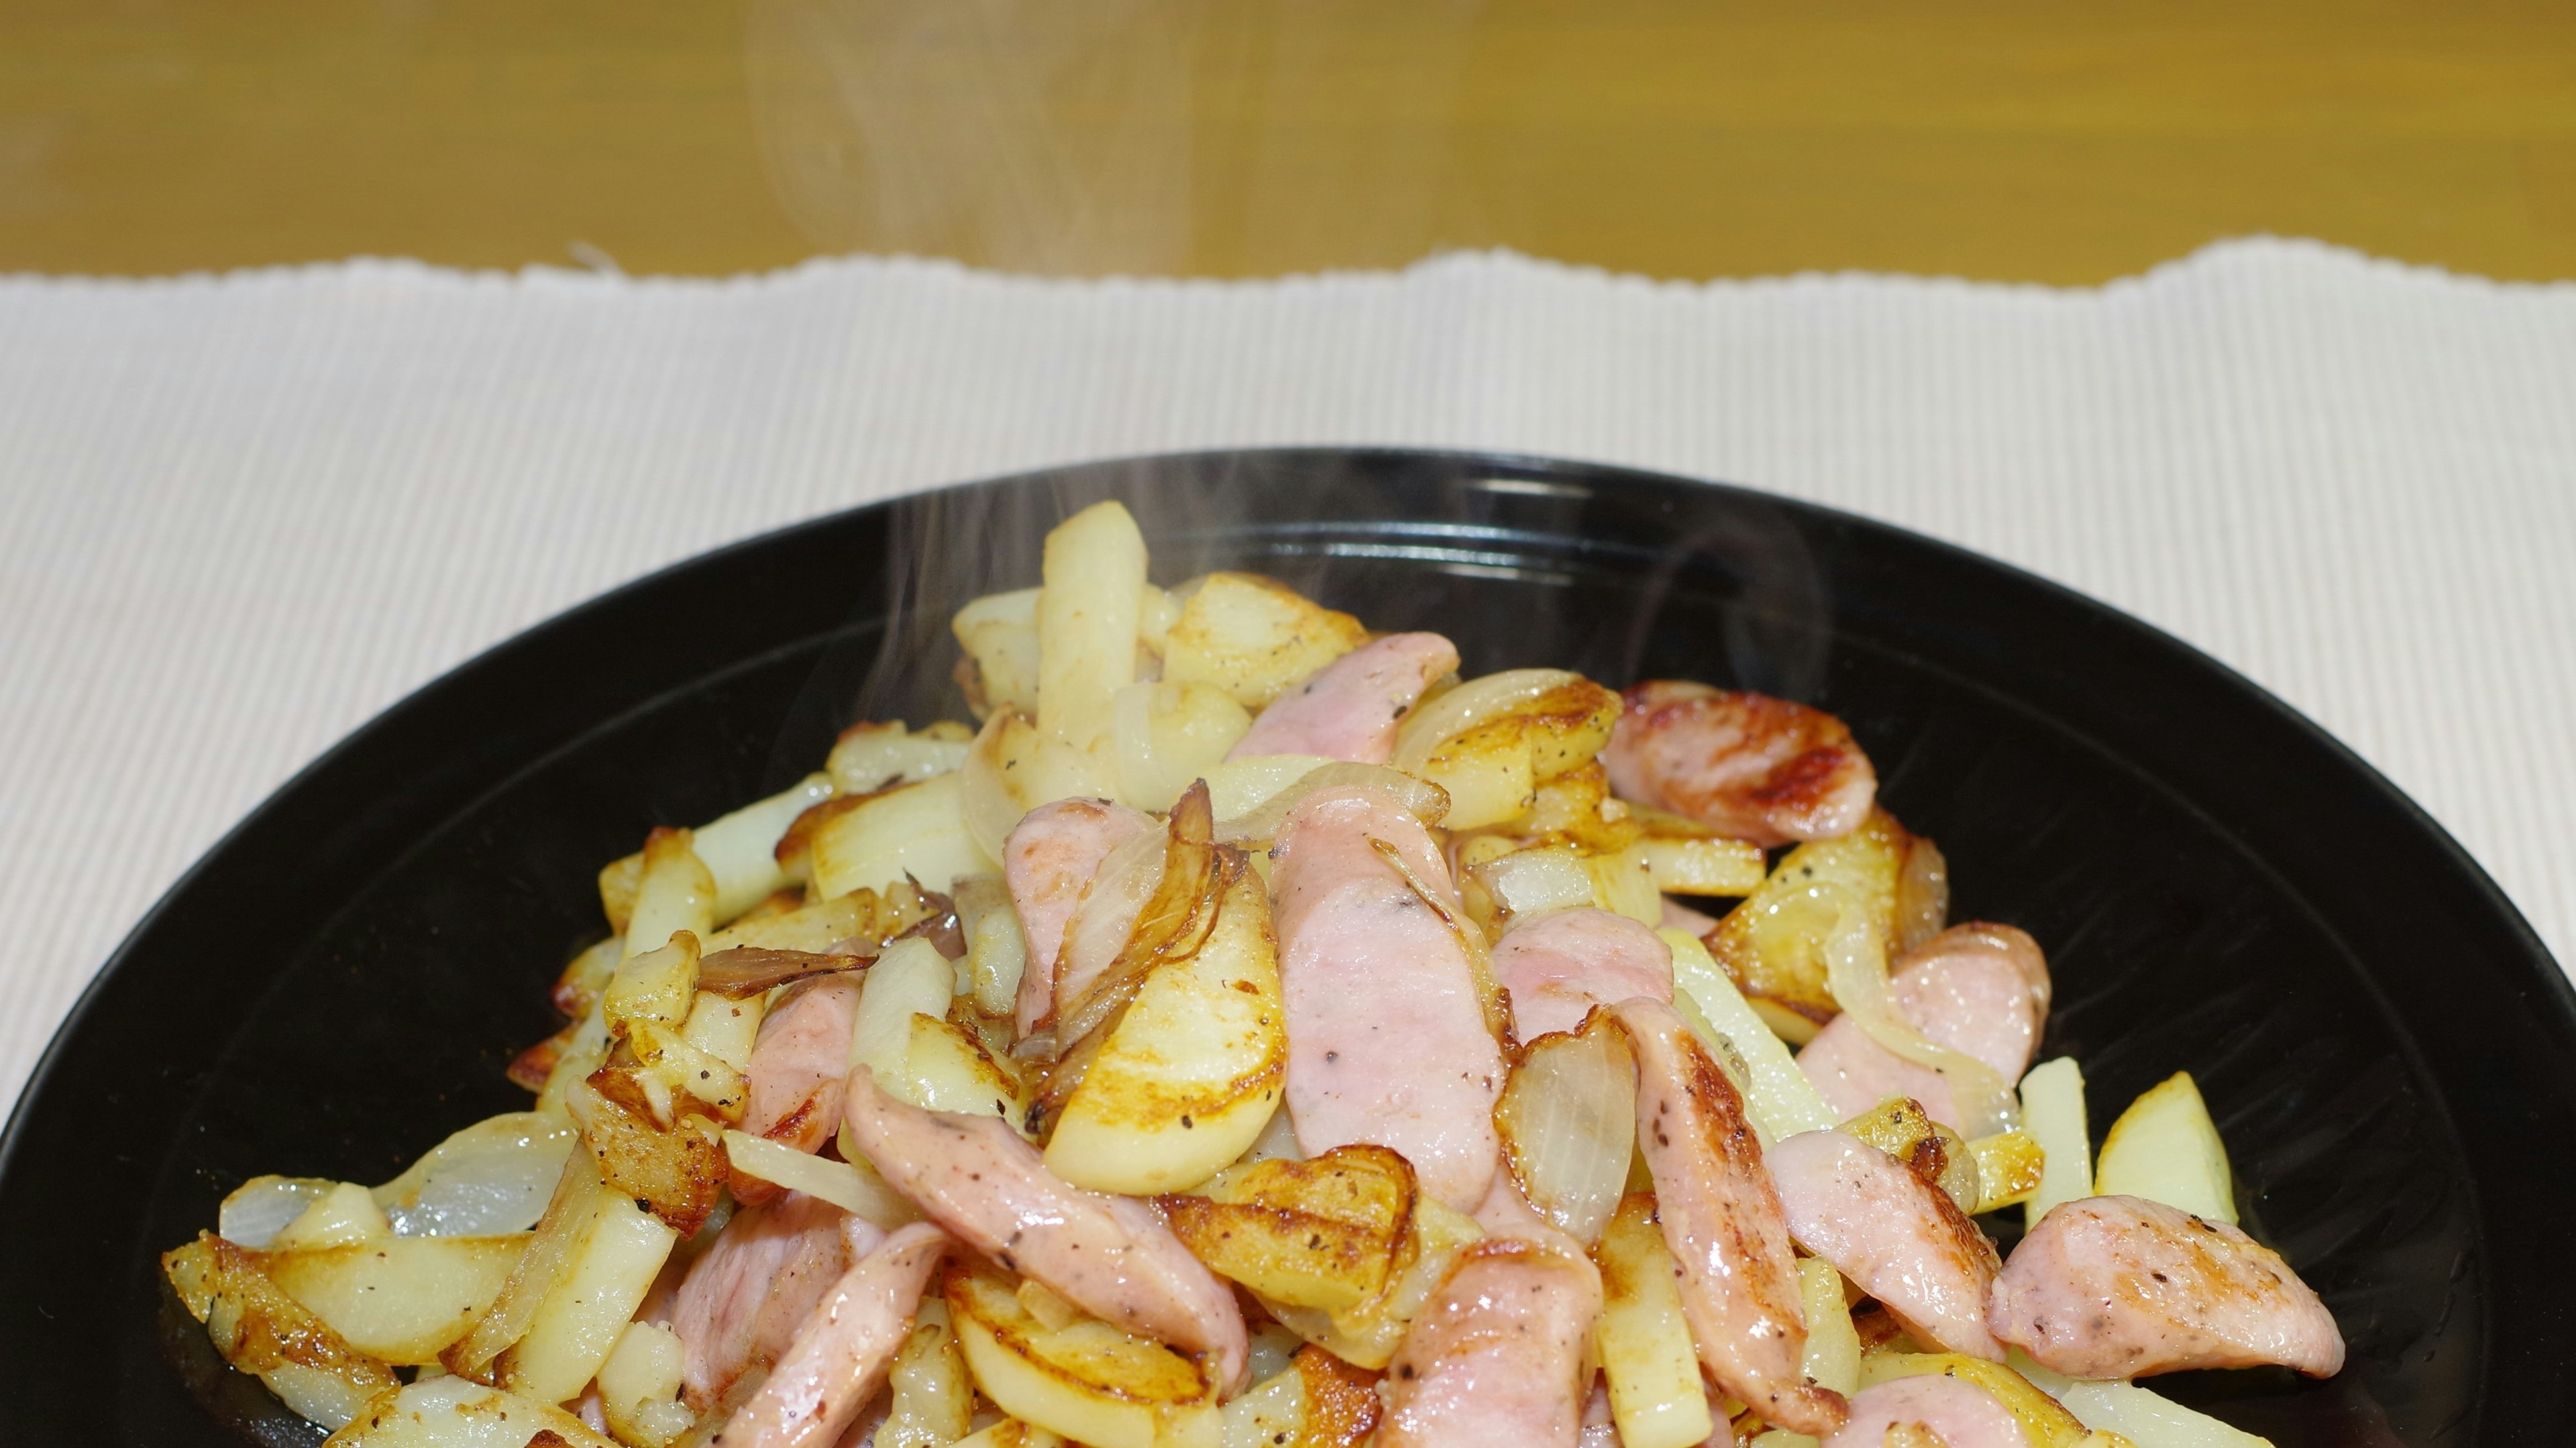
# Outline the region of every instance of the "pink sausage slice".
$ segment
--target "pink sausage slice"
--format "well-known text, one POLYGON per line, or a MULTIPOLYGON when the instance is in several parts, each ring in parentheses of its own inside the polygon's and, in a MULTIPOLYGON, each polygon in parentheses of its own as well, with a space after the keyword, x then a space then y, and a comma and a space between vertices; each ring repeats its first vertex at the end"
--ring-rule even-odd
POLYGON ((2190 1369, 2284 1365, 2313 1377, 2331 1377, 2345 1362, 2345 1344, 2331 1313, 2281 1258, 2236 1228, 2136 1197, 2108 1196, 2074 1200, 2051 1210, 2020 1244, 1988 1294, 1988 1321, 1994 1335, 2054 1371, 2081 1378, 2125 1378, 2190 1369))
POLYGON ((1491 1111, 1506 1075, 1500 1048, 1487 1024, 1483 993, 1460 929, 1475 929, 1462 915, 1442 853, 1418 819, 1391 798, 1363 786, 1321 790, 1296 804, 1278 831, 1271 887, 1289 1039, 1286 1100, 1299 1143, 1309 1156, 1355 1142, 1383 1145, 1407 1158, 1422 1188, 1458 1211, 1473 1212, 1492 1183, 1500 1155, 1491 1111), (1427 902, 1378 846, 1391 850, 1434 899, 1427 902))
POLYGON ((1027 1037, 1051 1017, 1057 997, 1057 966, 1071 922, 1088 886, 1110 853, 1131 838, 1159 828, 1151 816, 1122 805, 1095 799, 1065 799, 1040 806, 1026 814, 1005 840, 1004 876, 1026 940, 1027 960, 1014 1008, 1018 1036, 1027 1037))
POLYGON ((1529 1236, 1492 1236, 1467 1248, 1425 1310, 1414 1320, 1383 1381, 1387 1405, 1375 1441, 1377 1448, 1576 1448, 1583 1421, 1593 1331, 1603 1303, 1598 1271, 1571 1241, 1542 1227, 1529 1236))
POLYGON ((1384 764, 1391 758, 1398 724, 1433 682, 1457 670, 1461 661, 1453 643, 1433 633, 1404 633, 1381 637, 1335 660, 1269 705, 1227 755, 1230 760, 1282 754, 1303 754, 1359 763, 1384 764))
POLYGON ((1495 947, 1492 968, 1497 984, 1509 994, 1516 1036, 1524 1044, 1545 1034, 1575 1030, 1592 1008, 1639 996, 1667 1004, 1674 998, 1670 947, 1651 929, 1627 917, 1588 906, 1557 910, 1512 924, 1495 947))
POLYGON ((1843 1427, 1823 1443, 1822 1448, 1881 1448, 1890 1430, 1900 1425, 1918 1425, 1931 1431, 1948 1448, 2033 1448, 2018 1420, 1991 1394, 1967 1381, 1935 1373, 1892 1379, 1863 1390, 1852 1399, 1850 1416, 1843 1427))
MULTIPOLYGON (((1979 923, 1953 927, 1898 960, 1892 983, 1898 1010, 1931 1041, 1976 1058, 2012 1082, 2027 1068, 2047 1013, 2048 976, 2036 944, 2017 928, 1979 923)), ((1958 1116, 1947 1081, 1936 1071, 1894 1054, 1868 1036, 1857 1021, 1843 1015, 1828 1023, 1800 1053, 1798 1063, 1830 1106, 1847 1120, 1894 1096, 1911 1096, 1935 1119, 1956 1129, 1958 1116)))
POLYGON ((1733 837, 1767 846, 1847 835, 1866 820, 1877 789, 1874 769, 1844 724, 1832 715, 1770 696, 1678 681, 1646 681, 1624 691, 1625 708, 1601 757, 1617 795, 1688 817, 1733 837))
POLYGON ((1829 1262, 1888 1309, 1913 1337, 1950 1351, 2001 1362, 2005 1355, 1986 1325, 1986 1293, 2002 1266, 1992 1244, 1940 1189, 1883 1152, 1839 1131, 1813 1131, 1777 1141, 1766 1157, 1797 1245, 1829 1262))
POLYGON ((689 1268, 681 1282, 669 1322, 684 1347, 683 1384, 688 1403, 702 1413, 749 1370, 772 1364, 789 1348, 806 1315, 855 1258, 875 1246, 883 1234, 868 1223, 816 1198, 789 1192, 771 1204, 740 1210, 689 1268))
MULTIPOLYGON (((861 988, 855 978, 832 974, 793 989, 786 999, 762 1020, 747 1067, 747 1108, 741 1129, 811 1154, 838 1129, 852 1032, 861 988)), ((755 1205, 776 1198, 779 1187, 735 1171, 729 1181, 738 1204, 755 1205)))
POLYGON ((715 1448, 829 1448, 853 1422, 882 1385, 894 1355, 911 1330, 931 1274, 952 1245, 946 1234, 924 1222, 901 1227, 846 1271, 805 1318, 789 1351, 716 1437, 715 1448))
POLYGON ((863 1066, 850 1075, 845 1118, 860 1148, 891 1186, 969 1247, 1009 1270, 1039 1282, 1096 1317, 1126 1330, 1217 1359, 1224 1382, 1240 1387, 1248 1359, 1248 1334, 1233 1292, 1190 1254, 1151 1205, 1135 1198, 1094 1193, 1073 1186, 1047 1171, 1037 1150, 997 1118, 928 1112, 883 1093, 863 1066))
POLYGON ((1684 1313, 1703 1365, 1718 1383, 1772 1424, 1817 1438, 1831 1433, 1842 1422, 1846 1404, 1839 1394, 1806 1381, 1800 1368, 1807 1334, 1790 1231, 1760 1145, 1734 1088, 1670 1005, 1633 999, 1611 1008, 1637 1052, 1639 1148, 1654 1181, 1662 1234, 1676 1261, 1684 1313))

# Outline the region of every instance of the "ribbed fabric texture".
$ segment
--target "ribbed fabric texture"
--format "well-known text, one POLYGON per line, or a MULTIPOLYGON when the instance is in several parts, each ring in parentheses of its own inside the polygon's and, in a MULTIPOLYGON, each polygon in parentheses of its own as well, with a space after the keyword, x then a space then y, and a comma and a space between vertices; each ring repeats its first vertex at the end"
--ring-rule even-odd
POLYGON ((385 261, 139 284, 0 279, 0 912, 14 938, 0 965, 0 1100, 12 1099, 64 1010, 132 922, 193 858, 302 763, 409 690, 495 641, 629 577, 733 538, 916 487, 1083 458, 1231 444, 1384 443, 1508 449, 1626 463, 1751 484, 1923 530, 2049 575, 2172 630, 2280 692, 2387 772, 2467 843, 2567 960, 2576 958, 2576 816, 2567 764, 2576 725, 2576 286, 2493 285, 2291 241, 2228 242, 2129 282, 2075 292, 1856 275, 1672 286, 1498 255, 1445 256, 1403 272, 1252 283, 1030 281, 911 261, 839 260, 729 281, 638 280, 558 272, 474 276, 385 261))

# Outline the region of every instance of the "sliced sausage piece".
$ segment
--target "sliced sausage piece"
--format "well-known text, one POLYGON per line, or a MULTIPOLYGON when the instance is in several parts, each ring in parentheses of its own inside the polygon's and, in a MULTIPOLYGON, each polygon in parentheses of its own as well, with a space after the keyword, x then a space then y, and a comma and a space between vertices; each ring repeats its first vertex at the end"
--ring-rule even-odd
MULTIPOLYGON (((2036 1049, 2050 999, 2047 970, 2035 942, 2014 927, 1977 923, 1954 927, 1899 958, 1891 984, 1899 1012, 1931 1041, 1980 1060, 2010 1081, 2019 1079, 2036 1049)), ((1947 1081, 1936 1071, 1891 1052, 1869 1037, 1854 1018, 1838 1015, 1799 1053, 1798 1062, 1828 1104, 1847 1120, 1894 1096, 1911 1096, 1934 1118, 1957 1130, 1959 1119, 1947 1081)))
POLYGON ((1624 710, 1601 757, 1618 796, 1686 816, 1732 837, 1767 846, 1847 835, 1866 820, 1877 789, 1874 770, 1846 727, 1832 715, 1770 696, 1678 681, 1646 681, 1624 691, 1624 710))
POLYGON ((1509 994, 1516 1037, 1525 1044, 1545 1034, 1576 1030, 1592 1008, 1639 996, 1669 1004, 1674 996, 1671 948, 1649 928, 1625 916, 1588 906, 1556 910, 1511 924, 1494 949, 1492 970, 1497 984, 1509 994))
MULTIPOLYGON (((796 987, 762 1020, 747 1067, 747 1107, 741 1129, 810 1154, 838 1130, 850 1043, 861 989, 855 978, 833 974, 796 987)), ((775 1185, 735 1170, 728 1181, 738 1203, 748 1206, 772 1200, 781 1192, 775 1185)))
POLYGON ((1807 1334, 1790 1232, 1760 1145, 1734 1088, 1670 1005, 1632 999, 1611 1008, 1637 1052, 1639 1147, 1655 1184, 1662 1235, 1676 1262, 1684 1313, 1704 1366, 1720 1385, 1772 1424, 1819 1438, 1841 1424, 1846 1405, 1841 1395, 1806 1381, 1800 1369, 1807 1334))
POLYGON ((1228 760, 1287 754, 1311 755, 1350 762, 1385 764, 1391 759, 1398 725, 1432 683, 1458 669, 1460 657, 1452 642, 1434 633, 1403 633, 1381 637, 1335 660, 1267 706, 1228 754, 1228 760))
POLYGON ((2021 1242, 1988 1294, 1988 1326, 2002 1342, 2021 1347, 2043 1366, 2076 1378, 2119 1379, 2190 1369, 2284 1365, 2314 1377, 2332 1376, 2344 1364, 2345 1344, 2331 1313, 2281 1258, 2236 1228, 2138 1197, 2110 1196, 2081 1199, 2056 1206, 2021 1242))
POLYGON ((770 1204, 740 1210, 690 1266, 678 1289, 669 1324, 684 1347, 683 1385, 689 1404, 702 1413, 748 1371, 774 1363, 789 1347, 804 1318, 855 1257, 874 1247, 883 1234, 871 1225, 817 1198, 788 1192, 770 1204))
POLYGON ((1823 1443, 1822 1448, 1882 1448, 1891 1430, 1908 1424, 1930 1430, 1946 1448, 2033 1448, 2016 1417, 1993 1395, 1967 1381, 1934 1373, 1888 1380, 1859 1392, 1851 1401, 1850 1416, 1843 1427, 1823 1443))
POLYGON ((1152 1205, 1135 1198, 1094 1193, 1073 1186, 1047 1171, 1037 1150, 997 1118, 928 1112, 880 1091, 865 1066, 850 1075, 845 1119, 859 1147, 892 1186, 968 1247, 1049 1289, 1113 1326, 1217 1359, 1223 1382, 1239 1388, 1248 1360, 1248 1333, 1233 1293, 1184 1247, 1152 1205))
POLYGON ((1089 884, 1112 851, 1135 836, 1160 830, 1150 815, 1101 799, 1066 799, 1039 806, 1025 815, 1005 840, 1004 876, 1026 941, 1027 959, 1014 1009, 1017 1033, 1026 1038, 1051 1017, 1057 996, 1057 965, 1071 922, 1089 884))
POLYGON ((758 1389, 715 1438, 716 1448, 830 1448, 882 1386, 895 1353, 911 1330, 931 1274, 953 1244, 943 1232, 925 1222, 899 1228, 844 1272, 802 1322, 792 1345, 758 1389))
POLYGON ((1386 1146, 1407 1158, 1422 1188, 1458 1211, 1471 1213, 1487 1194, 1500 1158, 1491 1112, 1505 1076, 1501 1050, 1487 1021, 1482 985, 1461 930, 1474 929, 1462 916, 1442 853, 1418 819, 1384 793, 1355 785, 1319 791, 1296 804, 1278 831, 1271 885, 1289 1040, 1286 1099, 1299 1143, 1308 1156, 1355 1142, 1386 1146), (1380 846, 1404 862, 1400 872, 1380 846))
POLYGON ((1987 1292, 2003 1265, 1992 1244, 1943 1191, 1891 1156, 1840 1131, 1813 1131, 1778 1140, 1766 1155, 1796 1244, 1830 1263, 1889 1310, 1913 1337, 1951 1351, 2001 1362, 2005 1354, 1985 1324, 1987 1292))
POLYGON ((1467 1248, 1422 1313, 1415 1318, 1383 1381, 1387 1404, 1375 1441, 1377 1448, 1576 1448, 1582 1425, 1592 1338, 1603 1300, 1598 1271, 1573 1242, 1541 1224, 1527 1235, 1492 1236, 1467 1248))

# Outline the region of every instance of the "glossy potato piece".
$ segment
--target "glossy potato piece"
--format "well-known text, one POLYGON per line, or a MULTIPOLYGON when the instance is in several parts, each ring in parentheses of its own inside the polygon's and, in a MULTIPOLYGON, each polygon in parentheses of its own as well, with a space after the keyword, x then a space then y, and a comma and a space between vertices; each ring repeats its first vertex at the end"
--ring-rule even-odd
POLYGON ((1197 1362, 1153 1340, 1127 1334, 1085 1315, 1052 1326, 1029 1309, 1012 1279, 980 1263, 951 1269, 942 1293, 966 1363, 982 1393, 1011 1417, 1096 1448, 1159 1448, 1163 1445, 1221 1448, 1223 1430, 1218 1387, 1197 1362))
POLYGON ((1444 789, 1452 799, 1446 825, 1456 831, 1500 824, 1528 815, 1537 803, 1537 786, 1589 764, 1608 740, 1619 713, 1618 695, 1590 681, 1569 675, 1569 679, 1431 746, 1426 757, 1415 764, 1399 753, 1399 766, 1444 789))
POLYGON ((160 1266, 182 1306, 205 1327, 217 1352, 237 1369, 255 1375, 297 1414, 331 1429, 350 1422, 381 1396, 387 1396, 399 1386, 390 1366, 359 1352, 261 1273, 249 1252, 208 1232, 194 1242, 163 1255, 160 1266))
POLYGON ((1651 1192, 1624 1197, 1593 1254, 1602 1276, 1604 1308, 1595 1334, 1613 1416, 1623 1448, 1689 1448, 1707 1441, 1715 1423, 1675 1278, 1677 1267, 1662 1237, 1651 1192))
POLYGON ((1172 1196, 1162 1202, 1175 1235, 1209 1268, 1273 1301, 1332 1312, 1349 1311, 1383 1291, 1391 1274, 1412 1214, 1416 1183, 1401 1157, 1384 1147, 1350 1144, 1308 1160, 1268 1160, 1228 1172, 1211 1184, 1207 1196, 1172 1196))
POLYGON ((1356 617, 1321 607, 1276 580, 1249 573, 1219 571, 1178 590, 1182 610, 1163 641, 1163 678, 1168 681, 1204 683, 1218 688, 1249 710, 1264 707, 1291 687, 1366 641, 1367 631, 1356 617))
POLYGON ((1726 914, 1705 939, 1709 952, 1773 1029, 1792 1043, 1804 1043, 1839 1010, 1828 987, 1824 943, 1840 917, 1830 885, 1862 912, 1892 952, 1896 944, 1898 889, 1914 839, 1885 810, 1874 810, 1857 831, 1837 839, 1809 842, 1791 850, 1754 893, 1726 914))
POLYGON ((260 1253, 253 1261, 270 1280, 326 1323, 356 1350, 397 1366, 434 1363, 442 1350, 463 1336, 498 1297, 532 1236, 525 1232, 491 1236, 387 1237, 317 1248, 260 1253))
POLYGON ((924 889, 945 892, 959 876, 993 872, 998 868, 967 828, 960 774, 949 773, 874 794, 824 821, 813 833, 810 850, 813 885, 827 899, 862 889, 884 890, 911 877, 924 889))
POLYGON ((522 1448, 533 1443, 548 1448, 619 1448, 615 1441, 592 1430, 582 1419, 552 1403, 541 1402, 452 1376, 422 1380, 383 1395, 329 1440, 329 1448, 522 1448))
POLYGON ((1218 900, 1215 922, 1195 953, 1154 967, 1069 1096, 1046 1149, 1047 1166, 1067 1181, 1096 1190, 1147 1195, 1195 1187, 1250 1147, 1279 1106, 1286 1068, 1287 1044, 1276 949, 1266 891, 1250 869, 1234 869, 1218 900))
POLYGON ((1029 588, 983 596, 970 602, 952 618, 951 630, 964 652, 958 672, 971 707, 981 717, 1001 708, 1034 712, 1039 692, 1039 646, 1037 624, 1038 588, 1029 588))
POLYGON ((2095 1166, 2095 1191, 2101 1195, 2127 1195, 2159 1202, 2207 1219, 2232 1224, 2237 1222, 2232 1169, 2225 1147, 2191 1074, 2179 1071, 2141 1095, 2113 1122, 2095 1166))

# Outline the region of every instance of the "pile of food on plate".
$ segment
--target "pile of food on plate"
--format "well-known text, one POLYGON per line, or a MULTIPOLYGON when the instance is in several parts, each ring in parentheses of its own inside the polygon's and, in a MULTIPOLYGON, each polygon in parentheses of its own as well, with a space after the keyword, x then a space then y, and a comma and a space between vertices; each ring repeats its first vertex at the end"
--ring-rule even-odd
POLYGON ((1267 578, 1226 572, 1159 589, 1134 519, 1104 502, 1047 536, 1042 586, 978 599, 955 616, 960 678, 982 724, 858 724, 799 786, 696 829, 662 828, 598 880, 613 934, 565 968, 553 995, 570 1024, 514 1064, 533 1106, 463 1129, 386 1185, 261 1176, 226 1198, 217 1228, 163 1258, 167 1279, 225 1357, 343 1445, 905 1448, 1508 1445, 2208 1448, 2260 1441, 2131 1383, 2170 1370, 2277 1364, 2325 1377, 2345 1358, 2337 1323, 2287 1263, 2238 1229, 2228 1155, 2190 1076, 2178 1073, 2124 1111, 2094 1162, 2077 1063, 2033 1062, 2052 996, 2041 948, 2010 925, 1948 922, 1944 859, 1877 804, 1873 766, 1838 719, 1792 702, 1671 680, 1613 689, 1549 667, 1460 679, 1458 651, 1436 633, 1377 634, 1267 578), (2028 1230, 2005 1261, 1976 1219, 2019 1207, 2028 1230))

